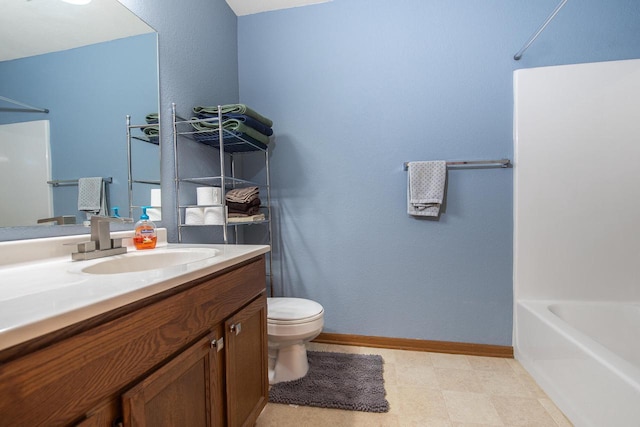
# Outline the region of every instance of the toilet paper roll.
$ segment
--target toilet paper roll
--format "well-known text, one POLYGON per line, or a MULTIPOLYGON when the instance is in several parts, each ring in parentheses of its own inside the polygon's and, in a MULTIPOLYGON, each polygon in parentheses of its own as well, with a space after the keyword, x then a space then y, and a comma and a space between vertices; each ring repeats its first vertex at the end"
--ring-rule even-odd
POLYGON ((221 188, 219 187, 212 187, 213 199, 214 203, 212 204, 222 204, 221 192, 221 188))
POLYGON ((204 225, 204 208, 185 208, 185 225, 204 225))
POLYGON ((161 205, 161 189, 151 189, 150 196, 150 206, 155 207, 160 207, 161 205))
POLYGON ((208 207, 204 209, 204 223, 208 225, 224 225, 223 208, 221 207, 208 207))
POLYGON ((213 187, 196 187, 196 196, 197 204, 202 206, 211 205, 215 204, 214 197, 213 187))

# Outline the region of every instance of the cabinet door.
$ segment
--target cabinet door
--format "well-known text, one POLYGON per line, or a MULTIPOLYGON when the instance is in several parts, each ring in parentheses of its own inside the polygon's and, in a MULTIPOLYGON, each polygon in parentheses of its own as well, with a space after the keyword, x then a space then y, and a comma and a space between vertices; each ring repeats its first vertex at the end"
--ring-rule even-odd
POLYGON ((268 396, 267 312, 266 297, 264 294, 225 322, 227 340, 226 351, 227 419, 228 426, 252 426, 267 402, 268 396))
POLYGON ((214 411, 211 406, 211 394, 215 389, 218 364, 217 360, 218 352, 211 348, 214 334, 210 334, 181 353, 123 395, 122 399, 124 420, 124 426, 151 427, 173 426, 208 427, 215 426, 214 411))

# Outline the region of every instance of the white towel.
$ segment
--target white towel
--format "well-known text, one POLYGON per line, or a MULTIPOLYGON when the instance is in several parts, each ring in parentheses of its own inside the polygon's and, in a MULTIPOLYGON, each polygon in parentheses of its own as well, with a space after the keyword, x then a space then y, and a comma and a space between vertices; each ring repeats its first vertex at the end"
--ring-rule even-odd
POLYGON ((408 169, 407 195, 408 203, 408 214, 416 216, 424 216, 437 217, 444 197, 446 178, 446 161, 426 161, 424 162, 408 162, 408 169))
POLYGON ((98 214, 104 216, 109 216, 109 211, 107 199, 106 184, 102 177, 86 177, 78 179, 78 210, 86 213, 88 219, 93 215, 98 214))

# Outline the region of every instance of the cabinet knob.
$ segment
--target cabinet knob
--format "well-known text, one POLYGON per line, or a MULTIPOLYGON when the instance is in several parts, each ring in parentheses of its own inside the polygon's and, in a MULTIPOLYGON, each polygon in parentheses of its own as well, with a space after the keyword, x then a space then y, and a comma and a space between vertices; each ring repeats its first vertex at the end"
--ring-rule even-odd
POLYGON ((221 351, 224 347, 224 339, 222 338, 218 338, 220 339, 213 339, 211 342, 211 348, 216 348, 218 352, 221 351))
POLYGON ((237 335, 241 333, 242 328, 241 323, 236 323, 238 324, 232 324, 230 327, 230 331, 235 333, 235 335, 237 335))

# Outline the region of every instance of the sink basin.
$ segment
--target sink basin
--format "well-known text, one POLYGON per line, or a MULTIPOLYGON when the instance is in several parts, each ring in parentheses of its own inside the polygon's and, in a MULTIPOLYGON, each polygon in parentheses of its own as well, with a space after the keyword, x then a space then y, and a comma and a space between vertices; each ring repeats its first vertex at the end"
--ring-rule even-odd
POLYGON ((104 260, 86 267, 80 271, 91 274, 117 274, 138 272, 161 269, 200 261, 217 256, 218 250, 209 248, 184 248, 180 249, 152 250, 149 251, 131 252, 126 254, 110 257, 104 260))

